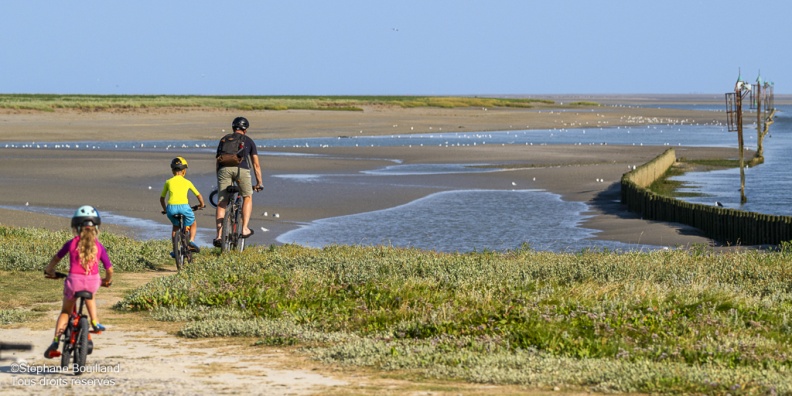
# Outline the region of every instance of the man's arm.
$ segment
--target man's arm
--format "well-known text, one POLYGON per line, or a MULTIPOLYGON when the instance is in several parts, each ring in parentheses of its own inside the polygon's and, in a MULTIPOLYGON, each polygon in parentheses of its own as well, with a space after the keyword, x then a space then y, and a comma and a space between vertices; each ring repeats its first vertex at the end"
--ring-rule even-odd
POLYGON ((257 183, 254 187, 254 191, 261 191, 263 188, 263 181, 258 155, 254 154, 250 156, 253 163, 253 168, 257 182, 257 183))

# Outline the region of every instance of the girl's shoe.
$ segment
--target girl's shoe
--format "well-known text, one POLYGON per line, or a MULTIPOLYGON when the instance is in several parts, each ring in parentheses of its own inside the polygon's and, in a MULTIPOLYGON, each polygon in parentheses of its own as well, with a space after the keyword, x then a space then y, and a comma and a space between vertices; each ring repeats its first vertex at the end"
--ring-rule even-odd
POLYGON ((92 324, 94 331, 99 332, 105 331, 106 329, 106 327, 99 323, 94 323, 96 324, 92 324))
POLYGON ((45 350, 44 355, 45 358, 50 359, 55 358, 61 356, 61 354, 58 350, 58 345, 60 344, 56 341, 53 341, 51 345, 45 350))

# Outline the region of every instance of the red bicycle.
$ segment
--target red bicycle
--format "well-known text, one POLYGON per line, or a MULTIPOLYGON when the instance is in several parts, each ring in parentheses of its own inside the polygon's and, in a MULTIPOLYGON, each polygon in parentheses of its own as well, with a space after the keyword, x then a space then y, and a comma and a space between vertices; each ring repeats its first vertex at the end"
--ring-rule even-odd
MULTIPOLYGON (((83 313, 83 309, 85 305, 85 300, 89 300, 93 298, 93 294, 88 291, 79 291, 75 293, 76 302, 73 310, 69 317, 66 328, 60 339, 62 343, 61 362, 61 366, 64 370, 68 368, 71 359, 74 362, 72 368, 74 375, 80 375, 84 372, 87 356, 91 354, 93 350, 93 342, 91 338, 91 334, 101 334, 101 331, 97 331, 91 330, 88 315, 83 313)), ((57 271, 52 279, 62 279, 68 275, 57 271)), ((111 285, 102 283, 102 286, 108 287, 111 285)))

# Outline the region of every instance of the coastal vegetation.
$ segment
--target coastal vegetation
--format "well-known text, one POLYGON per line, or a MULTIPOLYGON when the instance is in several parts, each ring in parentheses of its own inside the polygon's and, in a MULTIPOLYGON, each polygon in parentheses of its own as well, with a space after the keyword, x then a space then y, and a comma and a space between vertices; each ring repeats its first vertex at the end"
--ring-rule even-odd
MULTIPOLYGON (((745 250, 714 251, 704 245, 690 250, 547 252, 533 251, 528 244, 505 252, 444 253, 386 246, 330 246, 320 249, 295 246, 253 246, 241 253, 224 254, 206 249, 186 270, 159 277, 131 291, 113 309, 125 312, 140 312, 173 327, 184 337, 245 337, 254 347, 279 346, 333 365, 371 368, 414 379, 437 378, 496 384, 514 384, 541 389, 554 388, 615 392, 758 394, 792 392, 792 274, 789 270, 792 246, 784 243, 777 251, 745 250)), ((170 264, 167 241, 141 242, 105 233, 102 238, 119 264, 119 279, 128 271, 141 271, 170 264)), ((66 235, 47 231, 0 227, 2 263, 6 263, 12 250, 49 257, 66 235)), ((32 265, 20 260, 3 266, 1 279, 40 271, 45 260, 32 265)), ((24 320, 23 306, 0 308, 0 318, 10 322, 24 320)), ((1 287, 0 302, 13 293, 1 287)))
POLYGON ((359 111, 368 106, 388 106, 408 108, 423 107, 452 108, 476 107, 487 108, 503 107, 530 108, 539 105, 552 105, 556 102, 551 100, 524 98, 504 98, 461 96, 444 96, 440 97, 420 96, 189 96, 167 95, 65 95, 43 94, 0 94, 0 109, 44 111, 69 110, 86 111, 132 111, 179 108, 187 109, 258 110, 314 110, 359 111))

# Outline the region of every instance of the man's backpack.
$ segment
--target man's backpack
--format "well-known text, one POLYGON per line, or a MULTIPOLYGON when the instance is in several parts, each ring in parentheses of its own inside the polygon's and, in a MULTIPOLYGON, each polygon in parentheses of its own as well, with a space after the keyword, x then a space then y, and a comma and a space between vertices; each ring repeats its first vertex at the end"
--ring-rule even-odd
POLYGON ((220 141, 220 149, 217 158, 218 165, 222 167, 238 167, 242 160, 242 152, 245 148, 243 139, 244 135, 235 133, 231 133, 224 136, 220 141))

